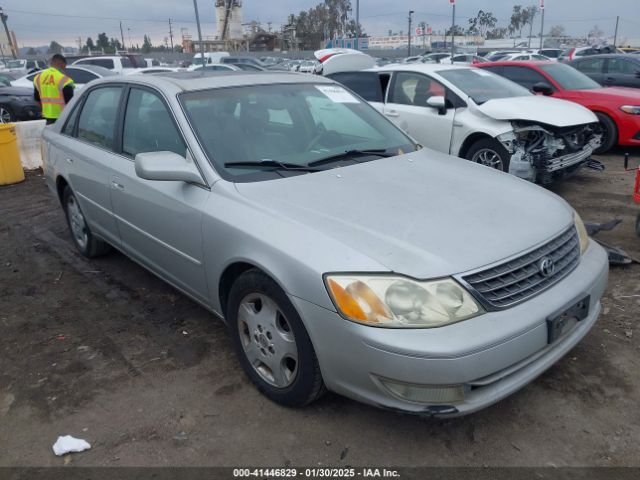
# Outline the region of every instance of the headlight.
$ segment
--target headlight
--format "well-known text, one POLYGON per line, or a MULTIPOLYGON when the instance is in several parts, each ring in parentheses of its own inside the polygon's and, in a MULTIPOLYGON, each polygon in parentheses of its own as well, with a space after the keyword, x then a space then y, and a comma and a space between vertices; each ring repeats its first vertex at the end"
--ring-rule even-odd
POLYGON ((625 105, 620 107, 620 111, 621 110, 626 113, 634 115, 640 115, 640 106, 625 105))
POLYGON ((581 218, 577 212, 574 212, 574 221, 578 234, 580 246, 581 254, 582 254, 587 250, 589 243, 589 237, 587 231, 581 218))
POLYGON ((327 275, 324 280, 333 302, 340 313, 347 319, 369 325, 390 328, 429 328, 438 327, 468 319, 484 313, 482 308, 465 289, 452 279, 445 279, 421 282, 402 277, 386 275, 327 275))

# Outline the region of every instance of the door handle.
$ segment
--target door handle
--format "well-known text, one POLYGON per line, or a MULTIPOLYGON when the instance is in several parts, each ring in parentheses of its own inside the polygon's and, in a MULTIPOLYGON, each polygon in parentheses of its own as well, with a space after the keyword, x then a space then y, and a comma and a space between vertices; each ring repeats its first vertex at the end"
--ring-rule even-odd
POLYGON ((389 117, 399 117, 399 113, 397 111, 393 110, 385 112, 385 115, 389 117))
POLYGON ((111 183, 113 187, 114 188, 122 191, 126 188, 120 183, 119 183, 118 179, 113 179, 111 183))

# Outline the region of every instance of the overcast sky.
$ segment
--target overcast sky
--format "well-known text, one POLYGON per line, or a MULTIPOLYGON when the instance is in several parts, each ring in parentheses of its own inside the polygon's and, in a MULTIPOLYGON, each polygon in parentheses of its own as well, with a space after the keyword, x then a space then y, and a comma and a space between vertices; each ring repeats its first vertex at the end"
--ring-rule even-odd
MULTIPOLYGON (((125 42, 141 43, 143 34, 149 34, 154 44, 161 43, 168 34, 168 18, 174 22, 174 35, 178 44, 182 28, 188 29, 188 34, 196 35, 192 0, 56 0, 2 0, 1 5, 9 16, 9 27, 16 32, 19 46, 40 46, 55 40, 66 46, 75 45, 79 36, 84 40, 89 36, 96 37, 98 32, 106 32, 109 37, 120 37, 119 19, 122 19, 125 42)), ((625 37, 640 38, 640 0, 546 0, 546 29, 560 23, 572 34, 584 34, 597 24, 606 34, 613 35, 617 15, 621 16, 619 37, 624 41, 625 37)), ((447 0, 360 0, 360 17, 365 31, 370 35, 386 35, 389 29, 407 31, 407 12, 414 9, 414 22, 424 21, 438 31, 451 23, 451 8, 447 0)), ((317 4, 321 0, 243 0, 244 22, 259 20, 265 29, 267 22, 272 22, 272 28, 279 28, 292 10, 296 13, 317 4)), ((502 25, 508 24, 513 4, 538 4, 540 0, 457 0, 458 23, 464 25, 481 9, 492 11, 502 25)), ((214 0, 198 0, 204 35, 215 35, 214 0)), ((533 31, 540 31, 538 23, 533 31)))

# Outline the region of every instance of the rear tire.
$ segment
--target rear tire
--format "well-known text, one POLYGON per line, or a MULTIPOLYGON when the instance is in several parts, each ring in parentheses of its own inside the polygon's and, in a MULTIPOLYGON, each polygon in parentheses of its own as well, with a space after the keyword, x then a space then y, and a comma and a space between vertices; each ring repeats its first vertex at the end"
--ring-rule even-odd
POLYGON ((594 153, 599 154, 604 154, 613 148, 618 142, 618 130, 615 123, 608 115, 598 112, 594 112, 598 118, 603 137, 601 145, 594 153))
POLYGON ((325 391, 318 361, 310 339, 299 315, 284 291, 270 278, 258 269, 251 269, 242 274, 232 286, 227 304, 226 320, 233 343, 241 365, 247 375, 258 390, 271 400, 282 405, 293 407, 305 406, 319 398, 325 391))
POLYGON ((509 172, 510 160, 511 156, 504 146, 497 140, 490 138, 485 138, 475 142, 470 148, 466 155, 466 159, 507 173, 509 172))
POLYGON ((111 250, 111 246, 107 243, 98 239, 93 235, 88 226, 75 196, 71 189, 67 186, 64 190, 62 200, 63 207, 71 234, 73 242, 80 253, 87 258, 94 258, 106 254, 111 250))

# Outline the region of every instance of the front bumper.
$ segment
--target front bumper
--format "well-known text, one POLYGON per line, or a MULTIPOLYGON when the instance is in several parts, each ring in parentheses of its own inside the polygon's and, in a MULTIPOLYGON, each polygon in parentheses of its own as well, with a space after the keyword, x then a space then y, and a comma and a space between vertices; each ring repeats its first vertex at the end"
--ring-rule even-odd
POLYGON ((600 299, 606 288, 608 273, 607 255, 596 242, 591 242, 578 267, 555 286, 528 301, 507 310, 488 313, 470 320, 435 329, 390 329, 370 327, 345 320, 336 313, 295 297, 291 299, 301 315, 314 345, 326 386, 332 391, 363 402, 385 408, 433 416, 457 416, 471 413, 491 405, 518 390, 544 372, 576 345, 591 329, 601 310, 600 299), (436 386, 464 385, 466 393, 464 399, 456 403, 436 404, 413 403, 394 395, 381 385, 380 378, 413 385, 436 386), (590 295, 589 315, 553 344, 547 345, 547 317, 570 306, 573 300, 590 295))

